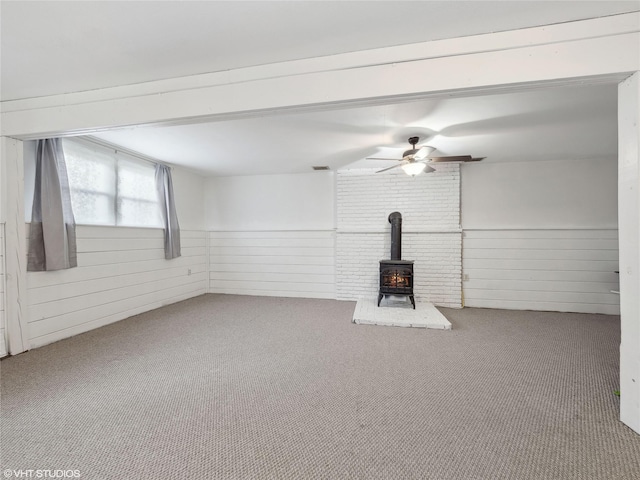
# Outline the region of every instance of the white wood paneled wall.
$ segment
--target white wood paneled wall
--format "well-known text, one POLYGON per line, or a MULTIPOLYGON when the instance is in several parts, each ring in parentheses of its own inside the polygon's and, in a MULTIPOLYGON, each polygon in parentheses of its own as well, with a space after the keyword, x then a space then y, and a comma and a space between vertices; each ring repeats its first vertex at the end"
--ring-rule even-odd
POLYGON ((7 356, 7 349, 6 334, 5 303, 5 253, 4 230, 4 223, 0 223, 0 357, 7 356))
POLYGON ((216 293, 292 297, 321 298, 335 298, 335 276, 334 269, 335 247, 335 234, 333 230, 321 230, 283 231, 217 231, 209 232, 210 276, 210 293, 216 293))
POLYGON ((29 327, 31 346, 36 347, 74 335, 150 310, 205 293, 207 289, 206 231, 181 231, 182 256, 172 260, 164 259, 163 232, 159 229, 94 226, 77 226, 78 268, 49 272, 27 272, 29 327))
POLYGON ((463 237, 463 290, 465 306, 475 307, 613 314, 620 314, 619 295, 611 292, 618 289, 618 237, 616 229, 602 229, 584 230, 580 229, 554 230, 465 230, 463 237))

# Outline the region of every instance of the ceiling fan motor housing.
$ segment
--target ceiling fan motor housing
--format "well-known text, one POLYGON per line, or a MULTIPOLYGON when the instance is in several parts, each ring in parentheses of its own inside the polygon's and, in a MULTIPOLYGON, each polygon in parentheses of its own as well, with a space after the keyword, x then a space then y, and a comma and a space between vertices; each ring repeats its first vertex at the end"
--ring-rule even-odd
POLYGON ((410 155, 415 155, 418 151, 420 149, 416 149, 416 145, 419 141, 419 137, 416 136, 408 138, 408 142, 412 145, 412 149, 406 150, 403 154, 403 158, 404 158, 410 155))

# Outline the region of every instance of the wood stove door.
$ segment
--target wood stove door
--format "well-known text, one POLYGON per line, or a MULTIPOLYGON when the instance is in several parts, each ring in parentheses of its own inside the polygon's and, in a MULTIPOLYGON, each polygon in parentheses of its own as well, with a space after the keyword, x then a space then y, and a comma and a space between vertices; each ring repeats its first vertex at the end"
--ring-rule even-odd
POLYGON ((399 266, 389 266, 383 268, 380 273, 380 293, 394 294, 395 293, 400 295, 405 294, 412 294, 413 284, 413 273, 411 268, 399 266))

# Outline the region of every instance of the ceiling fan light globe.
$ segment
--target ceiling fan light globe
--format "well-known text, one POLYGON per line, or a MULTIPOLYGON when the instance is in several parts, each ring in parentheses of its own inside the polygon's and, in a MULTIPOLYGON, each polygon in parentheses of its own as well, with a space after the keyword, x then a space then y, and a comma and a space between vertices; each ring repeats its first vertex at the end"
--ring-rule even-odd
POLYGON ((401 167, 407 175, 414 176, 418 175, 424 171, 426 167, 426 164, 421 162, 411 162, 401 167))

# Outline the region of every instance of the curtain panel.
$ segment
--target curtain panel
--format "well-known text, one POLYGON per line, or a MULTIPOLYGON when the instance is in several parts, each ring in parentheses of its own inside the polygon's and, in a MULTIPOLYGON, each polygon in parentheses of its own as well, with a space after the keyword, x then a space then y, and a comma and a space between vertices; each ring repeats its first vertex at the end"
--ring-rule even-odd
POLYGON ((38 140, 36 152, 36 165, 34 195, 30 232, 27 271, 45 271, 67 269, 77 266, 76 233, 76 227, 70 197, 67 173, 61 138, 38 140))
POLYGON ((156 184, 164 232, 164 237, 165 259, 171 259, 176 258, 181 256, 180 236, 180 230, 177 216, 175 208, 171 169, 165 165, 157 164, 155 172, 156 184))

